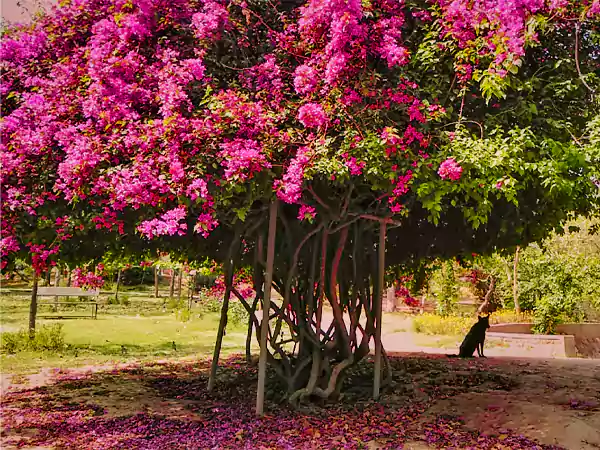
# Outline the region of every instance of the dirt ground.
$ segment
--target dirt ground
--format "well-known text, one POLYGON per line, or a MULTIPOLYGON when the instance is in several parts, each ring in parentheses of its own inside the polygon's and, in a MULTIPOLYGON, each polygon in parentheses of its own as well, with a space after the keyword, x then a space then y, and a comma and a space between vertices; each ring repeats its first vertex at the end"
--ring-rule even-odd
MULTIPOLYGON (((422 433, 426 433, 430 423, 440 417, 449 416, 459 418, 465 430, 470 430, 502 440, 504 436, 522 435, 543 444, 574 450, 600 449, 600 367, 597 360, 552 360, 493 357, 483 359, 461 360, 439 355, 396 353, 391 355, 393 362, 394 383, 385 390, 381 400, 383 407, 390 410, 414 401, 422 401, 427 405, 414 424, 412 437, 393 447, 420 450, 435 448, 450 448, 414 439, 422 433)), ((43 392, 43 404, 53 403, 53 409, 61 410, 69 405, 93 405, 94 410, 102 411, 105 421, 139 414, 158 415, 172 421, 196 422, 202 419, 214 404, 206 404, 200 394, 189 395, 204 388, 205 378, 199 381, 198 374, 205 376, 209 362, 195 362, 192 370, 188 361, 160 362, 140 369, 134 364, 115 367, 90 367, 59 373, 48 371, 31 379, 38 387, 30 392, 43 392), (169 379, 169 390, 164 388, 165 379, 169 379)), ((12 384, 4 386, 2 405, 4 422, 7 417, 13 426, 3 432, 2 449, 19 448, 78 448, 74 446, 37 445, 35 438, 29 446, 17 442, 29 433, 35 437, 40 429, 18 428, 19 421, 27 421, 32 407, 32 397, 27 392, 32 389, 31 384, 12 384)), ((375 439, 367 448, 380 448, 375 439)), ((488 448, 529 448, 509 446, 488 448)), ((359 381, 368 385, 369 377, 359 381)), ((308 448, 331 448, 316 445, 308 448)))
POLYGON ((600 360, 560 359, 543 360, 531 359, 489 358, 483 363, 487 366, 497 367, 512 377, 517 383, 510 391, 478 390, 453 396, 439 401, 428 410, 427 414, 454 414, 462 417, 467 427, 490 434, 519 433, 549 445, 555 445, 574 450, 591 450, 600 448, 600 360))

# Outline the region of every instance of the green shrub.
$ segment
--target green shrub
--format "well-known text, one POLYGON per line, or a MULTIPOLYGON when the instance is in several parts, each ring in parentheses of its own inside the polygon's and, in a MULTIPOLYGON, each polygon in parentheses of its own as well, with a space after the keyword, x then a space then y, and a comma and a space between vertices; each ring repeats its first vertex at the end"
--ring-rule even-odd
POLYGON ((249 315, 245 307, 238 301, 230 301, 228 313, 228 321, 234 325, 246 325, 249 319, 249 315))
POLYGON ((131 302, 130 301, 130 296, 128 295, 120 294, 116 299, 114 295, 110 295, 107 300, 107 304, 112 305, 118 305, 129 306, 131 302))
POLYGON ((445 316, 443 317, 435 314, 425 313, 414 318, 413 323, 413 330, 416 332, 431 335, 461 335, 467 332, 474 322, 473 318, 452 316, 445 316))
POLYGON ((534 323, 534 316, 533 312, 525 311, 520 314, 517 314, 514 310, 508 309, 502 309, 494 312, 490 317, 490 324, 511 323, 534 323))
POLYGON ((166 307, 170 310, 180 310, 186 308, 185 300, 184 299, 180 299, 177 297, 173 297, 168 299, 166 303, 166 307))
POLYGON ((441 290, 436 309, 438 314, 442 316, 448 316, 454 312, 455 312, 458 298, 458 287, 456 281, 453 262, 452 259, 444 262, 441 274, 442 279, 441 282, 441 290))
POLYGON ((576 311, 566 309, 564 300, 562 297, 554 296, 543 296, 537 303, 535 309, 535 317, 533 329, 534 333, 545 334, 554 334, 557 325, 568 321, 579 321, 583 318, 578 316, 576 311))
POLYGON ((1 352, 6 353, 13 354, 18 352, 31 350, 36 351, 41 351, 58 352, 64 349, 64 333, 62 329, 62 324, 55 324, 51 325, 43 325, 36 330, 34 339, 30 339, 28 330, 22 329, 16 332, 6 332, 1 334, 1 352))
MULTIPOLYGON (((247 310, 239 301, 231 299, 229 303, 228 314, 228 323, 235 326, 244 325, 248 324, 249 316, 247 310)), ((220 314, 222 306, 222 300, 211 296, 201 298, 200 305, 201 312, 210 313, 216 313, 220 314)))
POLYGON ((188 322, 191 318, 191 312, 188 308, 184 308, 182 309, 178 309, 175 314, 176 314, 176 318, 182 322, 188 322))

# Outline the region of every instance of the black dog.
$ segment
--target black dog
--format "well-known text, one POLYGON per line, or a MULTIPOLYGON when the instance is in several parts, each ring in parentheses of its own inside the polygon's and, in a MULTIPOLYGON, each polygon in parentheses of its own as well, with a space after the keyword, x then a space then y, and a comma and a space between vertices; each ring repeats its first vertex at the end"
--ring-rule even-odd
POLYGON ((476 349, 479 357, 484 357, 483 350, 487 328, 490 328, 489 319, 489 315, 485 316, 480 316, 477 323, 473 325, 468 333, 465 337, 460 347, 458 356, 464 358, 469 358, 473 356, 476 349))

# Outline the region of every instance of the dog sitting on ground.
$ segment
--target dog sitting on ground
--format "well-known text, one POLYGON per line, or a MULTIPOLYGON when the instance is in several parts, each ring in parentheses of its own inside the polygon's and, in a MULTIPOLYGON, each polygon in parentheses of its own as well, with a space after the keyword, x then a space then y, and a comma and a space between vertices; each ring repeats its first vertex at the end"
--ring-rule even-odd
POLYGON ((480 316, 477 323, 473 325, 465 337, 460 347, 458 355, 451 355, 463 358, 472 358, 476 349, 479 357, 484 357, 483 350, 487 328, 490 328, 489 319, 489 313, 488 315, 480 316))

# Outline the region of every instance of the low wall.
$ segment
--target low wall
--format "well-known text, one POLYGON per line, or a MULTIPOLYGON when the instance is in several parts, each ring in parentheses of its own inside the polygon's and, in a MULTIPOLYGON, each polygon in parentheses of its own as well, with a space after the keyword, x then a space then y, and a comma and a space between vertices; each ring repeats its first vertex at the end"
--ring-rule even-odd
POLYGON ((534 345, 536 346, 535 355, 531 356, 541 357, 558 358, 577 357, 578 355, 574 337, 567 335, 538 335, 515 333, 508 333, 488 332, 487 336, 490 340, 499 341, 510 345, 514 345, 527 348, 534 345), (545 347, 538 347, 541 343, 545 347))
MULTIPOLYGON (((580 338, 600 338, 600 323, 582 323, 578 324, 574 323, 558 324, 556 330, 556 335, 571 335, 580 338)), ((490 331, 504 333, 533 334, 532 328, 534 324, 528 323, 507 323, 505 324, 497 324, 491 325, 490 331)))
POLYGON ((490 327, 490 338, 494 335, 503 335, 503 339, 523 341, 528 339, 540 343, 551 343, 552 347, 560 348, 560 350, 553 350, 556 356, 565 355, 562 357, 573 357, 577 356, 591 358, 600 358, 600 323, 589 323, 575 324, 573 323, 561 324, 556 327, 556 335, 534 335, 532 329, 533 324, 527 323, 508 323, 506 324, 495 324, 490 327))

